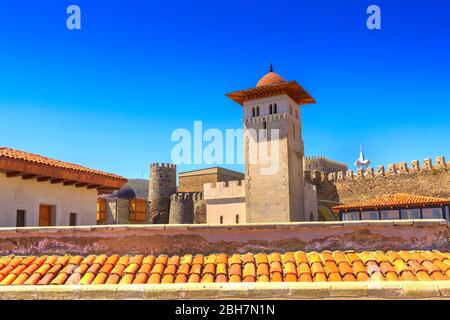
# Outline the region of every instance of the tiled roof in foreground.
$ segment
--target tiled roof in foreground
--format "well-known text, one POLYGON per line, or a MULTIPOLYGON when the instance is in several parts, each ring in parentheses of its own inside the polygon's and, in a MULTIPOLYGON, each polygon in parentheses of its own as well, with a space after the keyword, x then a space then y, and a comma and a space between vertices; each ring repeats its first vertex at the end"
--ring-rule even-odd
POLYGON ((333 212, 346 211, 365 209, 378 209, 395 207, 404 206, 420 206, 441 205, 450 203, 450 199, 421 196, 399 193, 401 194, 394 194, 386 195, 369 199, 351 202, 341 205, 333 207, 333 212))
POLYGON ((57 168, 66 169, 83 172, 110 177, 111 178, 123 180, 126 182, 126 178, 114 174, 88 168, 80 165, 62 161, 53 159, 36 154, 4 147, 0 147, 0 158, 5 158, 17 160, 22 160, 28 162, 35 163, 57 168))
POLYGON ((283 253, 236 254, 230 255, 223 254, 170 256, 162 255, 147 255, 121 256, 117 255, 61 256, 0 256, 0 285, 52 285, 147 284, 234 282, 298 282, 383 281, 429 281, 450 280, 450 253, 441 251, 390 251, 360 252, 346 251, 303 252, 299 251, 283 253))

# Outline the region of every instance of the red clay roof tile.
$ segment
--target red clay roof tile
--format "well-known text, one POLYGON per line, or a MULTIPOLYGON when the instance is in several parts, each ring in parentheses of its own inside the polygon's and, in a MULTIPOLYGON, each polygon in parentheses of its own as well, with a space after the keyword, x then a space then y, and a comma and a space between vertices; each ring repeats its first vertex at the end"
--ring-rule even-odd
POLYGON ((381 251, 371 252, 305 252, 294 252, 263 254, 234 254, 229 257, 224 254, 212 254, 205 257, 201 255, 170 256, 162 255, 145 257, 141 255, 132 256, 104 255, 83 257, 79 256, 43 256, 15 257, 9 256, 1 257, 0 285, 49 285, 78 284, 82 285, 97 284, 138 284, 151 283, 238 282, 297 281, 301 282, 320 281, 389 281, 410 280, 417 281, 450 280, 450 260, 447 252, 435 251, 390 251, 386 253, 381 251))

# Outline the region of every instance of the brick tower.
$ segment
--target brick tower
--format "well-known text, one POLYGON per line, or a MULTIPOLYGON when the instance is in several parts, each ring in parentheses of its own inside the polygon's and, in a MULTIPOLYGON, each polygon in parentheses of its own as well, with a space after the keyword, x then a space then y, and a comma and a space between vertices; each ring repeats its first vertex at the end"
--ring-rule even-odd
POLYGON ((255 88, 248 89, 230 93, 225 95, 243 107, 245 162, 246 222, 284 222, 308 220, 304 213, 303 147, 300 106, 316 101, 295 81, 287 81, 273 71, 271 65, 269 73, 260 79, 255 88), (269 166, 260 159, 261 151, 272 155, 277 151, 279 156, 271 160, 278 161, 277 170, 269 173, 265 169, 269 166), (278 143, 277 150, 271 148, 277 144, 271 144, 275 139, 278 143))

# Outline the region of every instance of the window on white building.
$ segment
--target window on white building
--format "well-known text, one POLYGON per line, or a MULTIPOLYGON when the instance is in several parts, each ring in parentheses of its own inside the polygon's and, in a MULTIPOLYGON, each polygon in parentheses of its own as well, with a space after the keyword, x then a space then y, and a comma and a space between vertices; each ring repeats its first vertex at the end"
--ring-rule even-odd
POLYGON ((361 212, 361 220, 379 220, 379 212, 377 211, 365 211, 361 212))
POLYGON ((26 225, 26 211, 24 210, 17 210, 16 215, 16 227, 25 227, 26 225))

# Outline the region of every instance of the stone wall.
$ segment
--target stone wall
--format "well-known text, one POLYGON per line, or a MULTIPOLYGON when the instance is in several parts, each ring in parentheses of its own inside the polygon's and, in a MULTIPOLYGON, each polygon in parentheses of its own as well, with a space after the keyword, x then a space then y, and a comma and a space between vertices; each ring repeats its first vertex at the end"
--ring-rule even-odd
POLYGON ((446 220, 403 220, 397 221, 319 222, 309 222, 274 224, 218 225, 138 225, 63 227, 0 228, 0 251, 2 255, 15 254, 19 255, 72 254, 132 254, 163 254, 172 255, 193 254, 267 252, 342 250, 354 250, 358 251, 369 250, 427 250, 432 249, 449 250, 449 229, 446 220))
POLYGON ((405 162, 394 164, 390 164, 386 170, 384 166, 378 166, 376 171, 372 168, 368 168, 364 173, 362 170, 333 173, 328 174, 323 172, 315 171, 305 171, 305 179, 309 181, 317 186, 317 192, 318 204, 326 206, 330 208, 340 203, 344 203, 371 198, 388 194, 399 193, 446 198, 450 198, 450 163, 446 163, 444 157, 437 157, 434 165, 431 159, 425 159, 421 167, 418 160, 412 161, 409 168, 405 162))
POLYGON ((327 159, 326 157, 320 156, 305 156, 304 159, 304 166, 305 170, 317 170, 323 172, 329 173, 333 172, 346 171, 348 170, 348 166, 346 164, 332 160, 327 159))
POLYGON ((151 203, 150 218, 151 223, 160 224, 168 223, 169 219, 170 203, 170 196, 176 192, 176 165, 164 163, 161 164, 157 163, 153 163, 150 167, 149 194, 148 199, 151 203))

